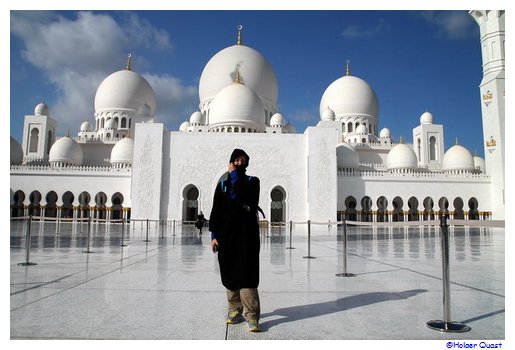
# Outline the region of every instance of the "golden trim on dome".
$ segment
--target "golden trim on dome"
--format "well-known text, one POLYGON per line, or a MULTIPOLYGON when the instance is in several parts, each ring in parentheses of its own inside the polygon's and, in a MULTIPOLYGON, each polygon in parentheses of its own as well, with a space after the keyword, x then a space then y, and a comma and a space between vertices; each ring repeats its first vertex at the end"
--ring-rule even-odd
POLYGON ((241 45, 241 34, 243 27, 242 25, 238 25, 237 29, 238 29, 237 45, 241 45))
POLYGON ((240 69, 236 69, 236 75, 234 83, 240 84, 244 85, 243 84, 241 81, 239 70, 240 69))

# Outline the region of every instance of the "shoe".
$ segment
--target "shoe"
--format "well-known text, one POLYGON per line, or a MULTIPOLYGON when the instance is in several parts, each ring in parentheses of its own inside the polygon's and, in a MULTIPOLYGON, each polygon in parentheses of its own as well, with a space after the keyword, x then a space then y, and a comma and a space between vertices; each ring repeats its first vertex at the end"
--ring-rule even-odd
POLYGON ((228 313, 228 316, 226 320, 226 324, 235 324, 241 321, 242 314, 241 311, 237 310, 233 310, 228 313))
POLYGON ((251 320, 247 322, 248 327, 250 332, 260 332, 260 327, 258 321, 254 320, 251 320))

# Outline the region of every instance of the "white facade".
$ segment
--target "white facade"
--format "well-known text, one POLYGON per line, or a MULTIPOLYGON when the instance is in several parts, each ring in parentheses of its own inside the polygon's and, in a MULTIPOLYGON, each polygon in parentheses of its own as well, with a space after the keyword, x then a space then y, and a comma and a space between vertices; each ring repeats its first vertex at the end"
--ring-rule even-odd
MULTIPOLYGON (((81 123, 76 137, 55 138, 56 123, 44 103, 37 106, 34 115, 26 116, 22 147, 11 140, 11 216, 32 215, 67 217, 92 216, 109 219, 124 218, 162 220, 193 220, 200 210, 209 215, 215 188, 225 174, 229 157, 234 148, 243 148, 250 156, 249 175, 259 177, 261 181, 260 206, 270 221, 301 221, 328 222, 346 218, 368 221, 398 221, 430 219, 443 212, 457 218, 504 218, 504 45, 485 45, 494 51, 484 55, 484 79, 481 85, 486 160, 475 157, 458 144, 445 151, 444 124, 438 124, 430 112, 423 112, 413 132, 413 143, 394 143, 388 128, 378 131, 379 101, 373 89, 363 79, 352 76, 348 67, 346 75, 335 79, 321 95, 319 123, 298 134, 277 109, 277 81, 271 64, 255 49, 242 45, 239 32, 238 43, 215 54, 205 67, 199 83, 199 110, 186 117, 179 130, 170 130, 154 119, 157 104, 151 85, 131 68, 129 59, 126 69, 113 73, 100 84, 96 94, 94 120, 81 123)), ((481 27, 482 43, 504 39, 504 12, 470 11, 481 27)))

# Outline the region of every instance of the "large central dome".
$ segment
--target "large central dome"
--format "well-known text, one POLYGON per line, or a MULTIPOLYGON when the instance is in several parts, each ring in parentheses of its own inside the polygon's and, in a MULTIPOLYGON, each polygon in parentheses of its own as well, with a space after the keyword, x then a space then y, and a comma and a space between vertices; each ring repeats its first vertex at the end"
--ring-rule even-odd
POLYGON ((203 71, 200 79, 199 88, 199 95, 201 106, 207 101, 212 99, 224 88, 234 82, 238 71, 239 73, 241 82, 251 89, 262 99, 264 104, 268 104, 277 105, 278 87, 276 76, 269 62, 257 51, 249 47, 241 45, 233 45, 222 50, 210 59, 203 71))

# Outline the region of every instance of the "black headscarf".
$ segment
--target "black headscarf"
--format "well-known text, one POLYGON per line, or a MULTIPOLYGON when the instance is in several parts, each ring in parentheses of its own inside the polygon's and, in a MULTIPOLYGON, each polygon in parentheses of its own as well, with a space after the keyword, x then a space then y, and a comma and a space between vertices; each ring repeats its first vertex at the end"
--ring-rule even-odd
POLYGON ((234 162, 235 160, 241 156, 244 156, 246 160, 246 163, 244 167, 242 168, 246 169, 248 166, 250 158, 245 151, 244 151, 240 149, 234 149, 231 155, 230 159, 230 163, 234 162))

